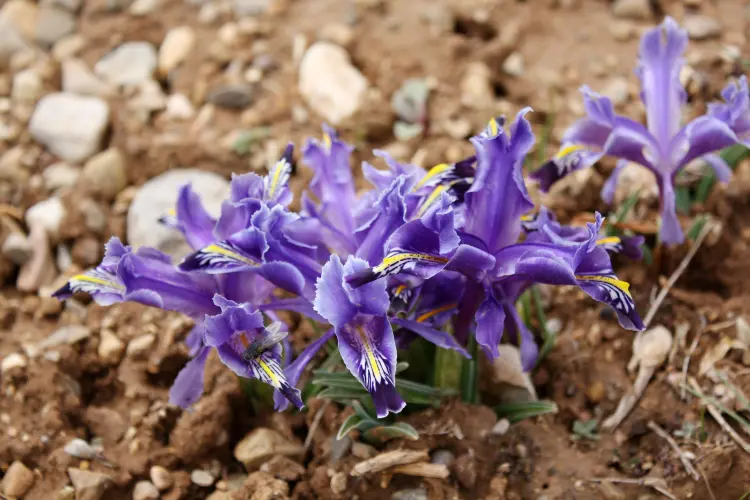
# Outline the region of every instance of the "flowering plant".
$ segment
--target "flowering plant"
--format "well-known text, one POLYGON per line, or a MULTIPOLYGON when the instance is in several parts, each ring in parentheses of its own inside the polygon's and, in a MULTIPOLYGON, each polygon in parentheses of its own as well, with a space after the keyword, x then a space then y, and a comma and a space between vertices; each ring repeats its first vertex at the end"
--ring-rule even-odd
POLYGON ((619 175, 629 162, 641 164, 654 174, 660 192, 661 216, 660 240, 665 243, 680 243, 685 239, 676 214, 675 178, 680 171, 693 161, 701 159, 713 168, 719 181, 728 182, 732 170, 716 152, 738 143, 750 145, 750 102, 746 77, 742 76, 737 83, 730 83, 722 93, 725 103, 710 104, 707 113, 681 127, 682 109, 688 98, 679 77, 688 38, 687 33, 671 17, 666 17, 661 25, 646 32, 641 39, 637 71, 642 87, 641 97, 646 108, 647 126, 615 113, 610 99, 594 92, 587 86, 581 87, 587 116, 574 123, 564 135, 561 148, 556 156, 531 175, 545 191, 568 173, 593 165, 604 156, 619 158, 615 169, 603 187, 602 198, 608 203, 612 202, 619 175))
POLYGON ((545 209, 530 217, 533 206, 524 183, 521 164, 535 140, 524 108, 505 132, 503 119, 492 119, 482 133, 472 139, 477 154, 455 164, 441 164, 429 170, 398 162, 383 152, 375 152, 389 167, 383 171, 365 163, 361 171, 373 188, 357 197, 349 158, 352 148, 337 138, 334 131, 325 127, 322 141, 309 140, 303 150, 302 161, 315 172, 308 192, 302 195, 300 214, 288 210, 292 197, 288 184, 294 158, 291 144, 265 177, 249 173, 232 177, 230 198, 224 202, 218 220, 210 216, 188 184, 180 189, 174 214, 162 221, 181 232, 195 251, 175 266, 166 255, 152 249, 130 249, 114 237, 107 245, 105 258, 97 268, 73 277, 55 296, 62 298, 86 291, 102 306, 128 300, 187 314, 197 323, 187 339, 192 358, 179 374, 170 392, 170 402, 187 408, 202 395, 204 366, 213 349, 225 365, 240 376, 257 379, 275 388, 276 409, 304 405, 298 385, 305 368, 324 345, 335 337, 344 365, 371 395, 378 417, 401 411, 405 404, 395 385, 398 350, 419 337, 470 358, 467 347, 472 336, 492 360, 504 338, 520 347, 525 370, 533 368, 539 351, 533 335, 520 318, 514 304, 521 294, 535 283, 576 286, 596 300, 613 307, 623 328, 638 330, 643 328, 627 284, 615 276, 607 251, 635 252, 640 241, 600 238, 601 215, 583 229, 561 226, 545 209), (276 314, 282 310, 298 313, 331 326, 293 359, 287 329, 276 314))

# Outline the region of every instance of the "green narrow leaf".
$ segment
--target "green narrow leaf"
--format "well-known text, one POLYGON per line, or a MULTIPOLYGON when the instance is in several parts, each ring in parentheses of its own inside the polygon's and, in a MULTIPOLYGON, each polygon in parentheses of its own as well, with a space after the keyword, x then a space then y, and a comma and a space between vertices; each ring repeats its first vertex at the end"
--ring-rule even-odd
POLYGON ((693 224, 686 234, 686 238, 689 240, 695 240, 703 229, 708 220, 708 219, 705 215, 699 217, 695 220, 693 224))
POLYGON ((535 285, 531 287, 531 294, 533 299, 538 320, 541 326, 541 330, 543 342, 539 355, 537 363, 538 367, 540 363, 552 350, 556 343, 556 335, 548 330, 547 325, 547 319, 542 305, 541 296, 538 287, 535 285))
POLYGON ((461 386, 461 379, 462 367, 465 359, 461 354, 454 350, 449 349, 437 348, 435 352, 435 356, 433 380, 434 386, 440 388, 451 389, 458 391, 461 386))
POLYGON ((643 255, 643 261, 645 265, 650 266, 653 264, 653 253, 650 247, 645 243, 641 244, 641 248, 643 255))
POLYGON ((675 188, 675 202, 676 210, 680 213, 685 215, 689 215, 692 205, 692 201, 689 189, 685 186, 679 186, 675 188))
MULTIPOLYGON (((719 155, 732 169, 736 168, 738 163, 750 154, 750 149, 741 144, 737 144, 724 149, 719 155)), ((701 180, 696 192, 695 199, 695 203, 705 203, 716 181, 716 177, 715 172, 711 168, 707 166, 708 172, 701 180)))
POLYGON ((336 439, 339 440, 343 439, 349 432, 357 428, 364 422, 360 416, 355 413, 349 416, 342 424, 338 431, 336 439))
POLYGON ((370 396, 364 388, 360 390, 352 390, 340 388, 325 388, 318 395, 318 397, 349 403, 352 400, 359 400, 370 396))
POLYGON ((461 392, 463 401, 471 404, 478 403, 479 399, 478 392, 478 363, 477 358, 478 348, 475 336, 471 335, 469 341, 468 350, 472 358, 464 360, 462 376, 462 387, 461 392))
POLYGON ((526 419, 547 414, 554 414, 558 412, 558 407, 553 401, 545 400, 536 401, 509 403, 496 406, 494 410, 499 418, 504 418, 513 423, 526 419))

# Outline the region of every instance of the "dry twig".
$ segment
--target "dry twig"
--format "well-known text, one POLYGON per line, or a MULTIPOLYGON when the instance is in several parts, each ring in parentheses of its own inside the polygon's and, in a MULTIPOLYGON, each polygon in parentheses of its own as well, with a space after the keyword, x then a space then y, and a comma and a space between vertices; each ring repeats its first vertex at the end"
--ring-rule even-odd
POLYGON ((330 405, 330 400, 326 400, 324 404, 319 408, 315 415, 311 424, 303 446, 303 455, 304 457, 307 453, 312 443, 313 438, 316 431, 319 426, 323 416, 326 409, 330 405))
POLYGON ((744 451, 750 454, 750 444, 743 440, 741 436, 731 427, 723 417, 721 411, 714 405, 709 400, 702 391, 696 380, 692 376, 689 379, 689 384, 701 400, 711 415, 717 422, 744 451))
MULTIPOLYGON (((659 293, 649 309, 643 321, 645 327, 648 328, 670 290, 687 268, 691 261, 714 226, 713 222, 709 220, 706 223, 688 252, 675 270, 659 293)), ((631 372, 633 369, 634 359, 631 360, 627 367, 631 372)), ((634 344, 638 341, 642 333, 639 331, 634 340, 634 344)))
POLYGON ((693 479, 697 481, 700 479, 700 475, 691 462, 680 448, 678 444, 670 434, 653 421, 649 421, 647 426, 668 443, 678 456, 684 468, 693 479))
POLYGON ((351 472, 351 476, 360 476, 369 473, 382 471, 395 466, 410 464, 428 459, 429 455, 427 450, 397 450, 383 453, 370 459, 365 460, 355 465, 351 472))
MULTIPOLYGON (((696 334, 689 348, 685 358, 683 362, 682 371, 682 377, 683 383, 687 381, 687 374, 691 358, 697 348, 701 335, 705 329, 706 321, 703 315, 700 316, 701 326, 696 333, 696 334)), ((684 385, 683 386, 680 395, 681 400, 685 401, 686 395, 684 385)))

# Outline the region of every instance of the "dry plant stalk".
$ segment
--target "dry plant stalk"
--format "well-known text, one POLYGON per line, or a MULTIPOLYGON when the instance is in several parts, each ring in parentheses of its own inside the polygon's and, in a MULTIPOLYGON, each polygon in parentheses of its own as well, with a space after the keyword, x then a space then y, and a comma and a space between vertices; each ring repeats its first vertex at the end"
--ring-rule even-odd
POLYGON ((400 465, 392 468, 389 472, 396 474, 396 473, 413 476, 426 477, 442 479, 449 477, 450 472, 446 465, 442 464, 435 464, 427 462, 418 462, 413 464, 400 465))
POLYGON ((649 421, 647 426, 668 443, 678 456, 683 466, 690 476, 696 481, 700 479, 700 475, 691 462, 681 449, 678 444, 670 434, 653 421, 649 421))
POLYGON ((351 472, 351 476, 360 476, 369 473, 377 472, 385 470, 395 466, 411 464, 417 462, 428 459, 429 455, 427 450, 396 450, 394 451, 386 452, 370 459, 365 460, 355 465, 351 472))

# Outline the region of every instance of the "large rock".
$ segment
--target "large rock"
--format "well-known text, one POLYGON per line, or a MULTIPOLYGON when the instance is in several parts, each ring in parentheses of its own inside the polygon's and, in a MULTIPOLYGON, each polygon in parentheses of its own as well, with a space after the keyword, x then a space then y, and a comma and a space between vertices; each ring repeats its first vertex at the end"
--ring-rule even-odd
POLYGON ((191 251, 180 232, 162 225, 158 220, 174 209, 179 188, 190 182, 194 191, 200 195, 207 211, 218 218, 222 202, 227 198, 229 190, 229 182, 216 174, 193 169, 175 169, 167 172, 150 180, 141 187, 131 203, 127 218, 127 242, 134 247, 147 246, 156 248, 179 260, 191 251))
POLYGON ((301 61, 299 71, 299 91, 309 106, 331 124, 336 125, 352 115, 360 108, 364 100, 368 86, 367 80, 351 63, 349 55, 343 48, 327 42, 317 42, 308 49, 301 61))
POLYGON ((110 113, 108 104, 99 98, 79 96, 71 93, 62 92, 46 95, 38 102, 29 124, 29 130, 34 139, 46 146, 49 151, 64 160, 74 163, 81 162, 100 150, 105 132, 108 126, 110 113))
POLYGON ((238 443, 234 451, 234 455, 237 460, 243 463, 248 471, 256 469, 263 463, 275 455, 280 455, 294 457, 302 456, 303 448, 300 444, 291 441, 274 430, 267 428, 256 428, 238 443))
POLYGON ((157 51, 150 42, 128 42, 121 45, 100 59, 93 68, 96 75, 113 85, 130 85, 137 86, 151 79, 157 64, 157 51))

